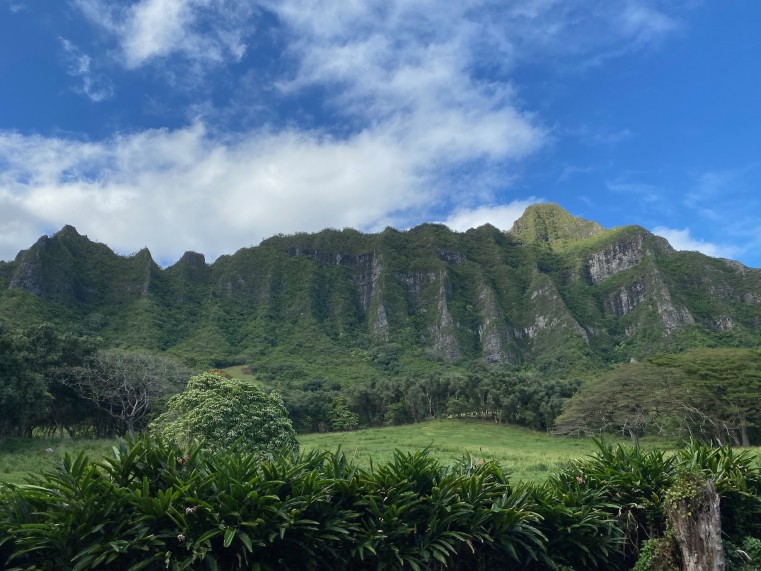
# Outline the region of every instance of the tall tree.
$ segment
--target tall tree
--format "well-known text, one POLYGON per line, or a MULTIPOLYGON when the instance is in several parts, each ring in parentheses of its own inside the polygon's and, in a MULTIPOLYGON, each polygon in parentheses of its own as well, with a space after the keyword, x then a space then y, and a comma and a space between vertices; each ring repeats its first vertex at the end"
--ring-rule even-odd
POLYGON ((0 322, 0 434, 8 434, 29 435, 36 419, 44 414, 50 397, 47 393, 43 375, 35 369, 35 364, 26 339, 23 335, 9 330, 0 322))
POLYGON ((621 432, 629 436, 637 444, 641 435, 652 430, 661 433, 670 432, 674 425, 676 417, 682 413, 684 404, 683 395, 685 383, 685 375, 678 369, 654 366, 646 363, 633 363, 619 366, 595 379, 588 381, 567 403, 562 414, 556 419, 554 432, 571 436, 594 435, 603 432, 621 432))
POLYGON ((677 367, 690 376, 690 382, 687 386, 688 401, 685 407, 685 417, 689 420, 693 431, 706 435, 723 443, 728 437, 736 444, 746 447, 751 445, 749 428, 761 423, 761 349, 710 348, 692 350, 684 353, 653 358, 652 362, 663 367, 677 367))
POLYGON ((22 330, 11 330, 0 321, 0 433, 30 436, 36 427, 45 426, 49 427, 60 423, 64 410, 68 410, 77 397, 62 390, 61 382, 96 349, 93 340, 73 335, 57 333, 51 325, 45 324, 22 330))
POLYGON ((129 351, 117 349, 99 350, 87 364, 80 368, 78 374, 70 376, 66 381, 78 394, 94 403, 101 409, 122 423, 123 428, 131 435, 144 425, 153 409, 158 403, 183 389, 191 373, 184 365, 173 359, 143 351, 129 351))

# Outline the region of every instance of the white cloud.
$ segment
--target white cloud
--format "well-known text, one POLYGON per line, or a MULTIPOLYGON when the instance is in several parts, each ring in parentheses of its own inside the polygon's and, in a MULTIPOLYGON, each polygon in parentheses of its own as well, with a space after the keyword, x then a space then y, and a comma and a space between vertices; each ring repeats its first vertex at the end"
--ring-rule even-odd
POLYGON ((678 22, 662 12, 657 10, 647 3, 629 0, 622 11, 619 20, 622 32, 638 46, 645 46, 659 41, 665 36, 680 28, 678 22))
POLYGON ((523 213, 527 207, 542 200, 534 197, 523 200, 516 200, 506 204, 481 206, 471 209, 459 209, 442 222, 451 229, 460 232, 464 232, 471 228, 476 228, 486 224, 490 224, 501 230, 509 230, 513 224, 523 213))
POLYGON ((675 249, 685 251, 697 251, 712 257, 716 257, 733 259, 740 253, 740 249, 732 245, 725 245, 708 242, 698 238, 693 237, 689 228, 680 229, 682 230, 660 226, 653 229, 652 233, 665 238, 675 249))
POLYGON ((176 54, 183 56, 196 65, 213 65, 240 60, 246 52, 246 38, 254 32, 252 17, 254 10, 252 2, 232 0, 142 0, 126 5, 120 1, 106 0, 74 0, 75 4, 90 21, 112 35, 119 44, 122 64, 129 69, 134 69, 176 54))
POLYGON ((17 14, 25 10, 29 7, 27 3, 23 0, 6 0, 7 7, 9 11, 13 14, 17 14))
POLYGON ((64 38, 60 38, 61 43, 67 68, 67 73, 71 76, 80 79, 81 83, 74 89, 76 92, 84 95, 94 102, 100 102, 110 98, 114 95, 114 85, 108 76, 92 69, 92 58, 81 51, 78 47, 68 40, 64 38))
MULTIPOLYGON (((0 133, 0 226, 15 222, 14 235, 37 233, 58 229, 66 223, 125 254, 147 245, 159 260, 174 261, 187 249, 201 251, 213 258, 279 232, 314 231, 330 226, 376 230, 388 225, 404 226, 409 218, 426 217, 426 212, 442 198, 434 192, 426 167, 430 157, 424 150, 406 149, 379 132, 363 132, 341 142, 313 133, 256 131, 222 141, 212 139, 199 122, 185 129, 144 131, 98 143, 24 136, 11 133, 0 133)), ((10 237, 0 240, 0 256, 6 260, 17 254, 10 237)))

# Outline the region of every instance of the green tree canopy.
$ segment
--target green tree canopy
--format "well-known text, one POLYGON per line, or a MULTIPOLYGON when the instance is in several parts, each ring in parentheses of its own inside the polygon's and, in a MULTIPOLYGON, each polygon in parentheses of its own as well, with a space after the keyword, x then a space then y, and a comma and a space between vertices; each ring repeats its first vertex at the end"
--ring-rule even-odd
MULTIPOLYGON (((91 355, 96 348, 93 340, 68 334, 58 334, 50 324, 44 324, 21 330, 10 329, 0 320, 0 435, 7 434, 30 436, 35 428, 61 425, 72 421, 66 411, 75 407, 76 396, 67 394, 61 384, 62 380, 91 355)), ((78 410, 80 416, 86 416, 86 412, 78 410)))
POLYGON ((176 442, 198 439, 203 440, 207 448, 219 450, 238 446, 247 451, 268 454, 287 446, 298 449, 296 435, 280 395, 275 392, 265 392, 257 384, 236 379, 229 379, 217 374, 206 372, 191 378, 185 391, 171 398, 167 404, 167 410, 152 423, 152 429, 163 437, 176 442))
POLYGON ((628 435, 636 442, 640 436, 649 431, 660 433, 672 433, 678 429, 680 415, 684 412, 684 398, 685 374, 676 368, 658 367, 645 363, 631 363, 619 366, 595 379, 589 381, 567 402, 562 414, 556 420, 554 432, 571 436, 594 435, 603 432, 621 432, 628 435))
POLYGON ((688 401, 685 414, 694 435, 724 443, 728 439, 737 445, 747 446, 751 444, 751 428, 761 424, 761 349, 701 348, 678 354, 660 356, 650 360, 661 367, 677 367, 691 377, 686 394, 688 401))

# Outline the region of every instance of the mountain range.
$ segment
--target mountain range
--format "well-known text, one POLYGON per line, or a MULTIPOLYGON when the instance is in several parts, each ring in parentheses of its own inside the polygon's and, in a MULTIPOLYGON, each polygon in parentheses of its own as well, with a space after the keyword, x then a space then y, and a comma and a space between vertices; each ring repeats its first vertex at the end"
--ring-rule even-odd
POLYGON ((63 330, 102 338, 104 344, 169 352, 199 365, 251 364, 277 379, 331 376, 345 384, 385 374, 492 365, 525 366, 556 375, 578 374, 653 354, 703 346, 757 347, 761 338, 761 270, 694 252, 675 251, 665 240, 636 225, 607 229, 596 223, 572 216, 556 204, 533 204, 509 231, 486 225, 460 234, 438 224, 424 224, 402 232, 391 228, 370 235, 349 229, 275 236, 208 264, 202 254, 187 251, 175 265, 162 269, 146 249, 124 257, 67 226, 52 236, 44 236, 10 262, 0 262, 0 319, 18 328, 48 321, 63 330))

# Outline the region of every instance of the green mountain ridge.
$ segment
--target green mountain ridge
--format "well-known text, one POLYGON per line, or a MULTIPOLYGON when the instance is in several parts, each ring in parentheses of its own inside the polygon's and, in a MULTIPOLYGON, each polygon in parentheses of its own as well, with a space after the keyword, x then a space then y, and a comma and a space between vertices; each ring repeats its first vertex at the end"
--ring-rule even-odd
POLYGON ((250 363, 277 379, 331 378, 345 384, 396 374, 498 364, 532 367, 555 374, 579 374, 614 362, 698 346, 758 346, 761 335, 761 270, 691 252, 676 252, 666 241, 636 226, 608 229, 576 217, 554 204, 532 205, 508 232, 486 225, 460 234, 438 224, 424 224, 403 232, 390 228, 373 235, 348 229, 274 236, 207 265, 202 254, 187 252, 172 266, 161 270, 146 249, 125 258, 67 226, 52 237, 44 236, 10 262, 0 262, 0 319, 20 327, 48 320, 65 330, 101 337, 109 344, 171 352, 204 364, 250 363))

